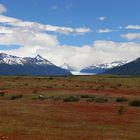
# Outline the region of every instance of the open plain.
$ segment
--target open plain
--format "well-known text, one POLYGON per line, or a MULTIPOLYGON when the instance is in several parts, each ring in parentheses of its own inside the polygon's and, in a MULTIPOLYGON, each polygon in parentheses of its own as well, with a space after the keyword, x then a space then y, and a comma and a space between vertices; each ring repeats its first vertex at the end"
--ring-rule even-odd
POLYGON ((104 75, 100 75, 98 76, 79 76, 57 77, 31 77, 25 76, 17 77, 0 77, 0 140, 6 139, 11 140, 81 140, 140 140, 140 111, 139 102, 135 104, 131 103, 136 100, 139 101, 140 97, 140 77, 135 77, 104 75))

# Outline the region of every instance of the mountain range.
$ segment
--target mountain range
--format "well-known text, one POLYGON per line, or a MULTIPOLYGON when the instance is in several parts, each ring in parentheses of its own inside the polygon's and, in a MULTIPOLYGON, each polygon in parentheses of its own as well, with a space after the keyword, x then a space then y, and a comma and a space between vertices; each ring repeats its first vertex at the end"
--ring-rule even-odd
POLYGON ((109 70, 110 69, 121 66, 129 62, 125 60, 121 61, 114 61, 110 63, 101 63, 103 64, 99 63, 101 64, 96 64, 85 68, 80 71, 80 72, 85 73, 90 73, 97 74, 102 73, 109 70))
POLYGON ((102 73, 104 74, 108 74, 123 75, 140 75, 140 58, 135 59, 137 60, 132 61, 121 66, 110 69, 102 73))
POLYGON ((65 69, 59 67, 55 65, 46 59, 45 59, 39 55, 38 54, 35 58, 29 57, 23 57, 25 58, 9 55, 4 53, 0 53, 0 75, 25 75, 42 76, 60 76, 71 75, 71 72, 65 69))
MULTIPOLYGON (((66 63, 65 63, 59 67, 52 63, 46 59, 39 55, 33 58, 34 57, 20 57, 9 55, 4 53, 0 53, 0 75, 23 75, 42 76, 64 76, 71 75, 73 74, 69 71, 73 71, 75 69, 66 63)), ((106 74, 125 75, 140 75, 140 58, 130 62, 125 60, 121 61, 115 61, 110 63, 96 64, 82 69, 80 72, 83 73, 88 74, 86 73, 95 74, 106 74)))

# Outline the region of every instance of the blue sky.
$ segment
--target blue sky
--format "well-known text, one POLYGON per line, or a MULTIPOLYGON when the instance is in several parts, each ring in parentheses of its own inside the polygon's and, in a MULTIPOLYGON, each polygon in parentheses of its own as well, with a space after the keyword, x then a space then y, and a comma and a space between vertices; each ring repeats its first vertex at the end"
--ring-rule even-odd
POLYGON ((60 35, 59 38, 61 43, 64 44, 75 45, 92 44, 94 40, 103 39, 107 40, 122 41, 127 41, 120 37, 120 34, 130 32, 127 30, 123 30, 115 31, 110 33, 106 33, 100 34, 95 32, 101 28, 108 28, 114 30, 118 30, 119 25, 120 26, 124 27, 129 24, 136 25, 140 22, 140 15, 139 17, 140 9, 140 1, 138 0, 11 0, 1 0, 0 2, 6 6, 8 10, 6 14, 8 16, 9 16, 22 19, 22 20, 39 22, 39 23, 55 25, 59 26, 82 27, 88 27, 92 29, 92 32, 88 33, 83 36, 77 36, 75 39, 75 36, 68 36, 60 35), (107 19, 106 20, 102 21, 97 20, 97 18, 103 16, 107 17, 107 19))
MULTIPOLYGON (((0 50, 9 50, 10 53, 15 54, 13 49, 18 49, 18 51, 24 47, 24 49, 28 47, 28 51, 30 52, 32 46, 33 42, 29 42, 25 37, 27 34, 24 36, 25 31, 36 34, 37 32, 35 28, 36 26, 39 34, 41 35, 36 39, 40 40, 32 47, 34 53, 26 53, 29 55, 34 55, 37 53, 41 53, 44 57, 45 55, 41 50, 44 44, 52 46, 55 48, 51 52, 49 47, 44 48, 49 51, 53 56, 57 54, 53 51, 56 50, 62 52, 66 49, 76 47, 80 48, 82 49, 76 53, 81 53, 82 50, 87 47, 92 48, 94 45, 96 49, 88 51, 88 48, 83 55, 86 59, 85 63, 91 59, 89 51, 95 54, 99 45, 103 43, 102 48, 97 52, 109 53, 104 49, 107 42, 109 47, 111 40, 116 46, 124 43, 128 46, 131 44, 139 46, 140 40, 140 0, 0 0, 0 4, 5 7, 6 11, 2 11, 2 6, 0 10, 1 19, 4 20, 0 25, 6 32, 1 32, 0 45, 0 50), (46 33, 51 41, 46 42, 42 45, 41 39, 44 37, 42 33, 46 33), (22 30, 19 36, 22 35, 22 40, 17 38, 14 33, 18 34, 17 30, 22 30), (11 22, 6 22, 7 18, 12 18, 11 22), (44 31, 44 25, 51 25, 51 27, 47 27, 44 31), (26 22, 38 23, 35 25, 29 25, 32 23, 24 23, 26 22), (3 40, 4 36, 8 38, 9 37, 8 41, 3 40), (13 26, 12 28, 10 29, 6 27, 13 26), (60 50, 56 47, 60 47, 61 46, 60 50), (13 27, 15 28, 13 31, 13 27)), ((61 57, 65 54, 61 54, 58 60, 61 59, 59 62, 56 61, 57 57, 53 57, 48 53, 46 51, 46 57, 56 63, 60 64, 65 57, 61 57)), ((135 50, 134 53, 124 52, 130 54, 126 58, 120 56, 121 59, 133 59, 138 56, 135 52, 138 47, 130 49, 135 50)), ((90 61, 89 64, 93 63, 100 62, 104 60, 104 58, 99 58, 98 61, 90 61)), ((109 58, 111 61, 117 58, 118 54, 113 58, 114 52, 109 58)), ((79 54, 74 54, 74 50, 71 55, 79 56, 77 57, 80 58, 79 54)), ((67 63, 72 63, 72 60, 66 59, 67 63)), ((118 53, 122 53, 120 48, 118 53)), ((112 50, 113 45, 109 48, 112 50)), ((86 65, 81 64, 81 67, 86 65)), ((46 40, 49 38, 46 36, 46 40)))

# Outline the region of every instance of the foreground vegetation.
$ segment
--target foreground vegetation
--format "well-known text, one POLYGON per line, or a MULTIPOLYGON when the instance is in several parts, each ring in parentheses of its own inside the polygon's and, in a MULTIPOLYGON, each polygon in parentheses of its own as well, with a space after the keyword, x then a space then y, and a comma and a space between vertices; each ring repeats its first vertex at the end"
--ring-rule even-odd
POLYGON ((139 135, 140 128, 140 84, 140 77, 123 77, 109 75, 101 76, 82 76, 60 77, 0 77, 0 139, 6 139, 15 140, 19 139, 24 140, 48 140, 67 140, 71 139, 90 140, 100 140, 104 139, 117 140, 129 140, 133 139, 140 140, 140 133, 139 135))

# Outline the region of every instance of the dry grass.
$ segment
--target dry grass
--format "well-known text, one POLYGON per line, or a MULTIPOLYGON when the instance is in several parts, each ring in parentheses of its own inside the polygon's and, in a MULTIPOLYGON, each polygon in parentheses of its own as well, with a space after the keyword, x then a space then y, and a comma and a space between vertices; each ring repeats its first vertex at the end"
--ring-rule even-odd
POLYGON ((99 76, 78 76, 74 77, 59 77, 51 79, 48 77, 0 77, 0 92, 5 92, 4 96, 0 96, 0 139, 19 140, 77 140, 77 139, 82 140, 139 140, 140 138, 140 107, 130 107, 127 102, 123 102, 117 103, 116 100, 119 97, 124 97, 130 100, 137 98, 140 98, 140 88, 137 84, 140 82, 140 78, 123 77, 99 76), (94 97, 103 97, 108 99, 108 102, 102 103, 90 102, 86 102, 87 98, 91 98, 94 97), (84 96, 86 98, 80 98, 80 101, 76 102, 64 102, 62 98, 65 97, 69 97, 72 96, 80 97, 84 96), (122 115, 118 114, 118 108, 123 105, 124 107, 124 112, 122 115), (23 95, 23 97, 15 100, 9 100, 14 95, 23 95), (36 98, 40 95, 44 95, 47 99, 43 100, 35 99, 32 98, 36 98), (97 91, 96 89, 97 87, 103 87, 97 91), (54 100, 55 97, 60 98, 60 100, 54 100))

